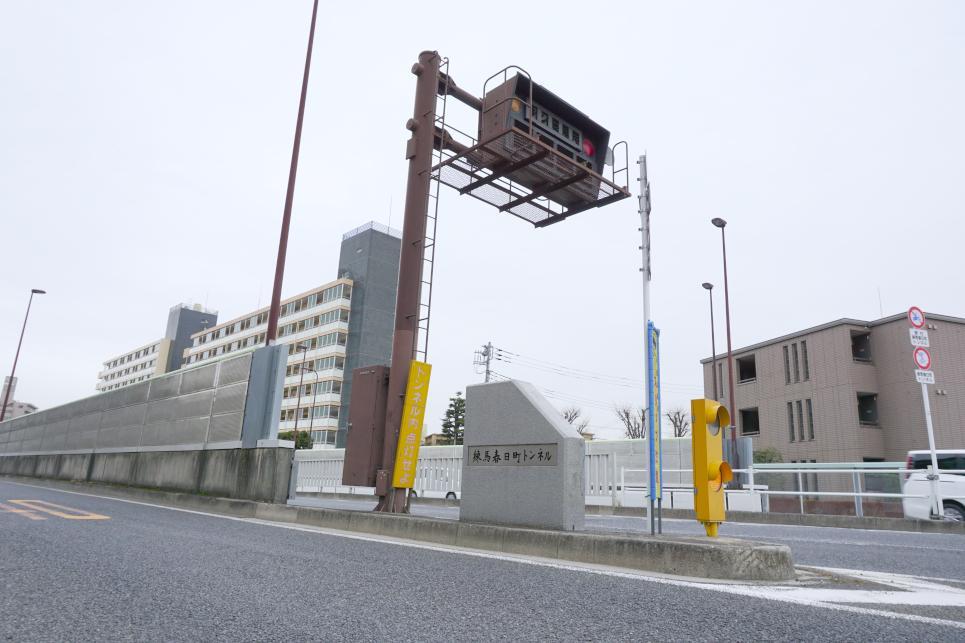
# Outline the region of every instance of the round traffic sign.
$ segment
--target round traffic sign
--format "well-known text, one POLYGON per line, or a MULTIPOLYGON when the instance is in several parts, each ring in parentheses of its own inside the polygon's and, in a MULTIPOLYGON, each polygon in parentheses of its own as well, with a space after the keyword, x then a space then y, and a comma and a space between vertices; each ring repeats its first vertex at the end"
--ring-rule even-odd
POLYGON ((913 352, 913 358, 917 367, 922 370, 929 370, 931 363, 930 353, 924 348, 918 346, 913 352))
POLYGON ((922 328, 925 323, 925 317, 923 311, 915 305, 908 310, 908 318, 911 325, 915 328, 922 328))

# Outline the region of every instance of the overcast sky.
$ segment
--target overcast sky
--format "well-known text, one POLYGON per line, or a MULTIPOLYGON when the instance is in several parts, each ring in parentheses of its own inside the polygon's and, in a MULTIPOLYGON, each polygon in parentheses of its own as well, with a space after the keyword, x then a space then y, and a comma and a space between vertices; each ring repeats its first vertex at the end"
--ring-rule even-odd
MULTIPOLYGON (((460 85, 481 95, 484 78, 512 63, 629 142, 632 157, 647 151, 653 194, 653 317, 661 329, 665 409, 686 405, 702 391, 699 359, 710 355, 707 296, 700 282, 722 283, 719 231, 708 222, 715 215, 727 219, 734 348, 842 317, 873 319, 918 305, 929 311, 964 317, 961 189, 965 179, 965 4, 958 2, 598 2, 537 2, 439 3, 321 3, 283 293, 287 296, 333 280, 341 234, 371 219, 400 227, 405 182, 404 123, 411 116, 414 78, 408 70, 422 49, 436 49, 450 60, 450 73, 460 85)), ((311 8, 311 1, 19 2, 0 2, 0 161, 0 371, 9 372, 30 288, 49 290, 34 306, 18 369, 17 398, 45 408, 92 394, 102 360, 163 336, 168 308, 179 302, 203 303, 228 320, 269 301, 311 8)), ((442 194, 430 356, 434 371, 427 423, 436 431, 449 395, 482 378, 472 370, 473 351, 486 342, 529 358, 634 381, 641 378, 644 345, 635 198, 540 229, 446 188, 442 194)), ((499 373, 532 382, 580 405, 601 437, 617 437, 613 402, 642 403, 643 391, 496 362, 499 373)), ((718 350, 724 346, 722 286, 718 298, 718 350)))

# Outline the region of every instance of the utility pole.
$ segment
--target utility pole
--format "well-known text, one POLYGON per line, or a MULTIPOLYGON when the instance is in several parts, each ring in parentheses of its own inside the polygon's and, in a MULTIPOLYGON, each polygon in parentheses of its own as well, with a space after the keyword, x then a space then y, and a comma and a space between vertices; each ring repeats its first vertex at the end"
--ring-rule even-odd
POLYGON ((490 341, 479 351, 476 351, 474 358, 474 366, 483 366, 484 368, 485 383, 489 383, 491 379, 491 361, 493 353, 493 347, 490 341))
MULTIPOLYGON (((646 155, 639 157, 638 162, 640 175, 638 179, 639 183, 638 211, 641 221, 640 231, 642 240, 639 248, 642 253, 642 282, 645 344, 648 348, 651 341, 650 320, 650 283, 652 275, 651 266, 650 217, 651 210, 650 189, 648 177, 646 155)), ((656 460, 654 452, 654 443, 661 438, 657 433, 660 417, 651 418, 648 445, 648 470, 654 467, 656 460)), ((644 401, 650 401, 649 381, 653 375, 650 371, 651 367, 648 357, 649 349, 645 352, 644 367, 644 401)), ((655 522, 653 489, 648 489, 648 514, 650 518, 651 535, 656 534, 657 528, 655 522)), ((643 419, 646 423, 648 416, 652 415, 650 410, 651 404, 647 404, 648 410, 643 419)), ((650 481, 656 480, 656 473, 648 471, 650 481)), ((660 508, 658 499, 658 514, 660 508)))

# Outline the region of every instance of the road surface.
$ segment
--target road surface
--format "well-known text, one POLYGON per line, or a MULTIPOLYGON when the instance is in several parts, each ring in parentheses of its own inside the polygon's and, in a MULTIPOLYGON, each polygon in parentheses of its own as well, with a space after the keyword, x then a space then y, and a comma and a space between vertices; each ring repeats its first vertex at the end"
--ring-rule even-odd
POLYGON ((0 599, 0 639, 19 641, 106 640, 494 640, 801 640, 805 639, 961 641, 965 636, 965 585, 884 575, 875 576, 876 586, 842 583, 840 587, 764 586, 705 583, 521 557, 493 554, 202 513, 0 480, 0 566, 4 581, 0 599))

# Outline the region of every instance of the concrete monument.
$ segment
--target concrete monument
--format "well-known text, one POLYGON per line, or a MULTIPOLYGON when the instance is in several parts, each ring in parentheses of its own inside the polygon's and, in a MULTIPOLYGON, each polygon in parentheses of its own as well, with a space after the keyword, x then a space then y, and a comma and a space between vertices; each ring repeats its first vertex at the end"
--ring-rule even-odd
POLYGON ((584 486, 584 440, 548 401, 529 383, 513 380, 467 386, 460 520, 572 531, 583 529, 585 511, 584 486))

